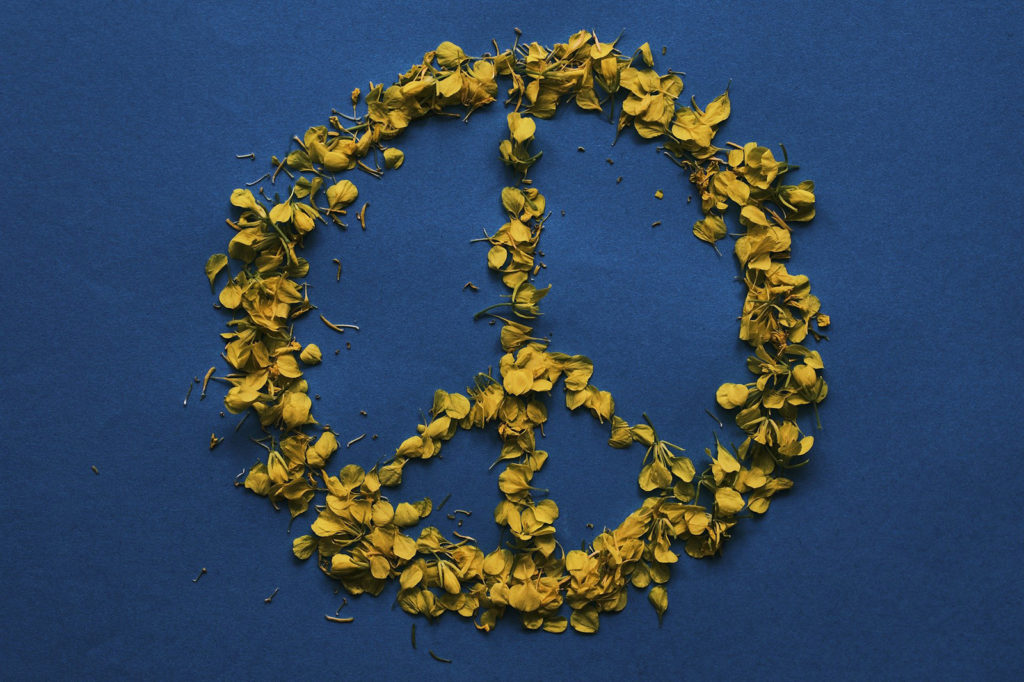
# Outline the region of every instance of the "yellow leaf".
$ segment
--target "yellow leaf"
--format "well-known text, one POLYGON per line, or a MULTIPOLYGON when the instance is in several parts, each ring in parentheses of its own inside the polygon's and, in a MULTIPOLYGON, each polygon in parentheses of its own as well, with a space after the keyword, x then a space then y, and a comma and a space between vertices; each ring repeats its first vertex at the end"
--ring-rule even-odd
POLYGON ((436 82, 436 92, 443 97, 452 97, 460 92, 463 82, 462 76, 460 72, 456 71, 441 79, 436 82))
POLYGON ((716 490, 715 497, 715 503, 717 511, 721 514, 728 516, 737 513, 743 509, 745 503, 741 495, 734 489, 727 487, 721 487, 716 490))
POLYGON ((405 560, 411 560, 416 553, 416 544, 414 540, 408 536, 400 533, 395 536, 393 547, 394 554, 399 558, 405 560))
POLYGON ((329 204, 331 209, 336 210, 341 209, 355 201, 358 196, 358 190, 354 184, 348 180, 343 180, 328 188, 326 192, 329 204))
POLYGON ((752 205, 746 205, 741 210, 740 216, 741 220, 745 224, 751 224, 764 227, 768 227, 769 223, 762 209, 752 205))
POLYGON ((719 240, 725 237, 727 233, 727 229, 723 219, 717 215, 707 215, 705 218, 696 222, 693 227, 693 234, 699 239, 713 245, 719 240))
POLYGON ((391 169, 398 169, 404 164, 404 152, 396 148, 391 147, 384 150, 383 154, 385 162, 385 167, 391 169))
POLYGON ((419 456, 424 443, 423 444, 423 439, 418 436, 412 436, 401 443, 396 451, 396 455, 406 457, 415 456, 419 456))
POLYGON ((391 568, 390 563, 383 557, 378 555, 370 557, 369 562, 371 575, 378 580, 382 580, 388 578, 391 568))
POLYGON ((261 462, 251 468, 245 480, 244 487, 261 496, 265 496, 269 493, 270 487, 270 480, 267 472, 266 465, 261 462))
POLYGON ((704 124, 711 126, 717 125, 728 118, 731 112, 731 108, 728 91, 711 101, 705 110, 701 119, 704 124))
POLYGON ((293 540, 293 554, 298 558, 304 560, 309 558, 317 547, 317 539, 311 535, 304 535, 293 540))
POLYGON ((241 304, 242 289, 233 281, 227 284, 222 290, 219 295, 219 301, 222 306, 228 309, 235 309, 241 304))
POLYGON ((270 220, 275 223, 284 223, 289 222, 292 218, 293 210, 290 203, 276 204, 270 212, 270 220))
POLYGON ((258 399, 259 395, 258 391, 244 386, 237 386, 230 389, 225 397, 224 402, 229 411, 235 414, 240 413, 249 407, 258 399))
POLYGON ((289 391, 284 394, 280 403, 282 410, 282 418, 287 428, 295 428, 304 424, 310 420, 311 401, 307 395, 303 393, 294 391, 289 391))
POLYGON ((307 365, 315 365, 320 363, 322 359, 322 355, 321 351, 317 345, 310 343, 300 353, 299 357, 302 362, 307 365))
POLYGON ((501 198, 502 204, 506 211, 514 217, 518 217, 522 212, 526 203, 525 195, 519 189, 512 187, 506 187, 502 189, 501 198))
POLYGON ((308 448, 306 454, 307 462, 312 466, 317 466, 322 467, 330 456, 338 450, 338 442, 334 434, 326 430, 312 447, 308 448))
POLYGON ((552 616, 544 619, 543 630, 547 632, 556 633, 564 632, 567 628, 568 624, 568 620, 563 616, 552 616))
POLYGON ((516 142, 523 143, 533 138, 536 130, 536 124, 532 117, 522 117, 518 114, 513 112, 508 115, 508 125, 513 138, 516 142))
POLYGON ((418 563, 414 563, 406 568, 401 574, 399 580, 402 590, 411 589, 420 583, 423 577, 423 572, 418 563))
POLYGON ((282 455, 276 451, 271 451, 268 456, 267 469, 269 477, 272 483, 279 484, 285 483, 288 479, 288 471, 282 455))
POLYGON ((287 378, 297 378, 303 374, 293 354, 287 353, 279 356, 276 361, 276 366, 281 375, 287 378))
POLYGON ((654 441, 654 432, 650 425, 644 424, 640 424, 630 428, 634 440, 646 446, 652 445, 654 441))
POLYGON ((213 291, 214 282, 217 275, 220 271, 226 267, 228 263, 228 259, 227 255, 221 253, 217 253, 210 256, 205 267, 205 272, 211 287, 211 291, 213 291))
POLYGON ((471 408, 471 405, 467 397, 457 393, 449 394, 449 404, 445 411, 450 418, 458 420, 467 416, 471 408))
POLYGON ((648 596, 649 601, 656 611, 658 615, 659 625, 661 624, 663 615, 667 609, 668 605, 668 598, 666 588, 660 584, 650 589, 648 596))
POLYGON ((648 42, 644 42, 638 49, 641 55, 643 62, 649 67, 653 67, 654 63, 652 52, 648 42))
POLYGON ((749 393, 748 389, 745 385, 730 383, 725 383, 719 387, 716 393, 716 399, 719 405, 726 409, 733 409, 742 406, 746 403, 749 393))
POLYGON ((541 595, 531 582, 515 584, 509 589, 509 605, 521 612, 529 612, 536 611, 541 605, 541 595))
POLYGON ((418 524, 421 518, 419 511, 411 504, 402 501, 395 509, 395 513, 393 521, 398 527, 409 527, 418 524))
POLYGON ((511 368, 503 378, 503 385, 506 391, 513 395, 522 395, 530 391, 533 384, 533 376, 531 370, 524 368, 511 368))
POLYGON ((230 201, 232 205, 244 209, 257 211, 259 207, 251 191, 242 189, 234 189, 230 197, 230 201))
POLYGON ((806 364, 802 364, 793 368, 792 373, 793 378, 800 386, 805 387, 813 386, 817 381, 817 375, 814 369, 806 364))
POLYGON ((506 261, 508 254, 506 250, 501 246, 495 245, 488 251, 487 258, 488 266, 494 270, 500 270, 506 261))
POLYGON ((719 443, 717 445, 716 462, 723 472, 728 473, 733 473, 739 471, 741 467, 739 463, 731 453, 719 443))
POLYGON ((455 68, 468 59, 463 50, 457 45, 449 41, 444 41, 435 50, 436 57, 439 65, 445 68, 455 68))
POLYGON ((599 616, 596 607, 590 605, 580 609, 574 610, 571 615, 570 622, 574 630, 581 633, 590 634, 597 632, 599 625, 599 616))

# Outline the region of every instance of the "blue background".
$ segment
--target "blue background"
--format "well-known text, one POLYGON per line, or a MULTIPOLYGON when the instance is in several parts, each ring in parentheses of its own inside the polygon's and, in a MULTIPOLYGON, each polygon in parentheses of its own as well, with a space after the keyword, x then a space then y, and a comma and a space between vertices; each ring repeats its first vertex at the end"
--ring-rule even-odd
MULTIPOLYGON (((0 599, 5 613, 0 662, 5 677, 284 677, 310 674, 514 678, 541 677, 1010 678, 1021 671, 1022 584, 1020 399, 1022 158, 1021 13, 1018 3, 593 3, 585 5, 522 3, 160 3, 8 4, 0 34, 0 109, 4 330, 0 516, 0 599), (226 247, 229 192, 263 173, 268 159, 369 80, 386 82, 446 38, 473 54, 511 43, 513 26, 545 45, 588 27, 607 41, 625 27, 624 50, 650 40, 659 67, 687 71, 686 92, 703 104, 732 82, 733 115, 717 139, 786 144, 803 177, 818 183, 818 218, 795 233, 791 270, 808 274, 834 325, 822 348, 830 388, 812 461, 761 521, 741 523, 720 558, 676 565, 663 628, 640 592, 595 635, 527 633, 510 617, 488 636, 451 614, 432 626, 391 607, 394 594, 349 600, 350 626, 323 622, 342 599, 314 565, 292 559, 287 516, 230 482, 253 461, 252 429, 218 417, 223 387, 182 409, 187 382, 219 359, 222 322, 201 270, 207 256, 226 247), (212 453, 206 447, 211 430, 228 439, 212 453), (455 660, 449 667, 428 658, 427 648, 455 660), (419 649, 409 647, 411 622, 417 623, 419 649), (233 158, 253 150, 259 163, 233 158)), ((368 231, 321 229, 310 242, 312 298, 329 318, 363 326, 341 339, 311 318, 296 327, 300 340, 321 343, 326 362, 308 373, 318 416, 342 434, 376 433, 335 458, 370 466, 410 433, 437 386, 456 391, 499 358, 496 328, 472 321, 472 313, 496 300, 502 288, 486 271, 484 246, 467 242, 501 223, 497 194, 512 178, 496 158, 505 112, 493 105, 464 123, 445 118, 418 124, 397 141, 408 162, 381 182, 355 175, 368 209, 368 231), (341 283, 335 281, 334 256, 345 263, 341 283)), ((587 354, 595 360, 594 383, 614 393, 619 412, 632 422, 647 410, 661 432, 699 460, 715 426, 704 413, 721 381, 747 381, 735 324, 742 296, 731 257, 720 258, 689 234, 698 212, 680 172, 631 135, 611 148, 612 126, 567 108, 537 130, 544 156, 533 175, 554 212, 541 243, 548 265, 537 281, 554 284, 539 331, 552 334, 553 349, 587 354)), ((594 536, 585 523, 615 526, 636 503, 639 450, 610 451, 604 428, 560 408, 558 391, 545 444, 552 458, 538 479, 561 505, 560 538, 568 547, 594 536)), ((444 459, 411 471, 400 498, 454 493, 450 506, 477 510, 461 530, 494 545, 495 435, 463 432, 444 450, 444 459)))

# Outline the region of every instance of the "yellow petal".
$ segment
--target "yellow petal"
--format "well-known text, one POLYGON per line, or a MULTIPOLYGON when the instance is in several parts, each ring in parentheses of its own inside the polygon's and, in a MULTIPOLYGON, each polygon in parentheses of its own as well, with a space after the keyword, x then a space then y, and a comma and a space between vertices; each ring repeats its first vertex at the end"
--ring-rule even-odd
POLYGON ((721 385, 716 393, 716 399, 719 405, 726 409, 734 409, 745 404, 749 394, 748 388, 744 385, 731 383, 726 383, 721 385))

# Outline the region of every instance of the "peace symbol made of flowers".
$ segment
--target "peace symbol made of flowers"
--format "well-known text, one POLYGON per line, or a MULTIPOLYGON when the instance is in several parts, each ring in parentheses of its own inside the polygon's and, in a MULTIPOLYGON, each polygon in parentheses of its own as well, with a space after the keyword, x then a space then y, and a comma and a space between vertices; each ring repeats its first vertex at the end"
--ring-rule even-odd
MULTIPOLYGON (((712 139, 731 112, 728 91, 702 107, 676 103, 684 85, 678 73, 657 74, 648 43, 628 56, 584 30, 550 49, 518 39, 511 49, 471 58, 451 42, 443 42, 389 86, 370 84, 359 115, 360 90, 352 92, 352 116, 335 111, 327 125, 310 128, 263 180, 291 179, 288 198, 261 201, 248 189, 235 189, 230 201, 238 210, 227 254, 214 254, 206 265, 211 286, 232 257, 243 265, 219 293, 219 305, 232 312, 224 355, 232 370, 224 405, 234 414, 254 410, 265 432, 266 459, 250 468, 244 487, 288 507, 295 518, 321 496, 310 533, 293 540, 293 552, 302 560, 317 554, 320 568, 352 594, 379 594, 390 579, 399 579, 398 603, 407 612, 432 618, 453 610, 489 631, 510 607, 531 630, 596 632, 600 613, 621 610, 627 602, 626 584, 645 589, 660 618, 667 607, 666 584, 679 547, 695 558, 715 555, 740 517, 765 513, 774 494, 793 485, 777 471, 802 464, 814 440, 797 426, 798 408, 822 402, 827 392, 819 353, 800 344, 829 323, 805 276, 787 272, 792 224, 814 217, 814 183, 782 184, 793 166, 754 142, 717 148, 712 139), (398 446, 391 459, 367 471, 351 463, 332 476, 326 466, 339 443, 333 430, 317 427, 302 366, 321 362, 320 349, 295 341, 292 322, 315 309, 301 280, 310 266, 298 253, 316 223, 340 225, 359 194, 354 184, 335 175, 355 168, 377 177, 402 165, 405 156, 389 143, 414 120, 462 108, 466 115, 498 98, 498 76, 507 80, 508 136, 498 146, 502 161, 516 171, 520 182, 500 193, 507 221, 486 237, 488 265, 508 288, 507 299, 479 313, 501 322, 500 376, 479 373, 465 394, 436 391, 429 421, 398 446), (755 351, 746 363, 754 381, 722 384, 716 395, 720 407, 733 410, 746 439, 733 450, 716 441, 700 474, 681 448, 662 439, 649 422, 631 424, 616 414, 613 397, 590 383, 594 367, 587 357, 554 352, 529 327, 547 290, 534 287, 539 241, 547 216, 545 198, 526 175, 542 154, 531 151, 537 120, 549 118, 566 101, 593 112, 618 111, 617 134, 630 127, 688 173, 705 216, 692 227, 695 236, 713 245, 726 236, 725 214, 734 210, 744 231, 734 246, 747 291, 738 333, 755 351), (646 448, 638 480, 647 497, 618 527, 600 531, 585 549, 565 551, 555 538, 556 502, 538 494, 531 481, 547 459, 534 434, 548 419, 543 399, 561 381, 569 410, 584 408, 610 428, 609 446, 625 449, 637 441, 646 448), (459 430, 493 426, 501 439, 499 487, 503 497, 493 514, 508 541, 488 554, 456 531, 450 539, 434 526, 406 534, 434 511, 432 500, 394 503, 383 491, 398 486, 409 461, 432 459, 459 430)), ((338 332, 346 329, 320 317, 338 332)))

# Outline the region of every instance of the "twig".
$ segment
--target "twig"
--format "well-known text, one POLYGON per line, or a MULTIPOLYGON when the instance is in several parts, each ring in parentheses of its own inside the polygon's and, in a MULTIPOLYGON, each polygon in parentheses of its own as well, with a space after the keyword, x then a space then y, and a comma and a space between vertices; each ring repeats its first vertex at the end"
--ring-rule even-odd
POLYGON ((718 424, 720 428, 724 428, 724 425, 715 415, 705 408, 704 410, 706 414, 714 420, 718 424))

